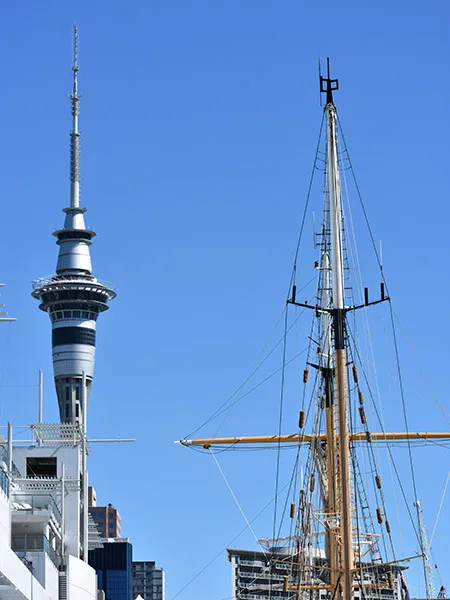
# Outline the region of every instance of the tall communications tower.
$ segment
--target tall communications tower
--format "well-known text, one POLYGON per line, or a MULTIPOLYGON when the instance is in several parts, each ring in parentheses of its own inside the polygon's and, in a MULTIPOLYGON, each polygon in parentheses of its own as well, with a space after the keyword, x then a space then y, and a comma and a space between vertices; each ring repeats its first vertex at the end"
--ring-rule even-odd
POLYGON ((59 248, 59 252, 55 275, 34 281, 32 296, 40 301, 39 308, 49 314, 52 326, 52 348, 54 376, 61 422, 78 423, 85 427, 87 419, 87 405, 92 382, 95 358, 96 332, 96 322, 99 314, 108 309, 108 302, 115 298, 116 294, 109 283, 98 279, 93 275, 89 248, 96 233, 86 228, 84 220, 85 208, 80 206, 80 136, 78 124, 80 97, 78 93, 78 50, 77 27, 74 31, 73 90, 71 97, 72 117, 72 130, 70 134, 70 206, 63 209, 65 216, 64 227, 54 232, 59 248))

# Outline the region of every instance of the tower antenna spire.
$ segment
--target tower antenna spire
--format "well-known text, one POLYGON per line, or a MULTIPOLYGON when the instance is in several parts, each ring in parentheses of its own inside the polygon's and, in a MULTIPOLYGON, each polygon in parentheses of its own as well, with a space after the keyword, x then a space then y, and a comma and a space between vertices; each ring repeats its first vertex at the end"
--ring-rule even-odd
POLYGON ((72 130, 70 134, 70 208, 76 208, 80 206, 80 136, 78 124, 79 108, 80 97, 78 93, 78 29, 76 25, 74 26, 73 61, 72 69, 73 73, 73 91, 71 96, 72 118, 72 130))

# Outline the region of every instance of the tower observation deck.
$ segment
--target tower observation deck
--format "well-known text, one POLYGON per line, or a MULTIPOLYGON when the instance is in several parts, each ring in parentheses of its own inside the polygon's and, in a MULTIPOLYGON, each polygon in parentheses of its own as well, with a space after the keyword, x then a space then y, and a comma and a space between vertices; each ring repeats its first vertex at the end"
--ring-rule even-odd
POLYGON ((59 251, 55 275, 34 281, 32 296, 40 301, 39 308, 49 314, 52 327, 52 348, 54 376, 61 422, 86 424, 87 406, 90 393, 94 368, 96 340, 96 324, 98 315, 108 309, 108 302, 115 298, 116 294, 109 283, 96 278, 92 272, 90 248, 95 232, 86 228, 84 218, 85 208, 80 206, 80 137, 78 122, 80 97, 78 93, 78 50, 77 27, 74 32, 73 92, 71 96, 72 116, 72 130, 70 134, 70 206, 62 210, 65 214, 64 227, 52 233, 57 239, 59 251))

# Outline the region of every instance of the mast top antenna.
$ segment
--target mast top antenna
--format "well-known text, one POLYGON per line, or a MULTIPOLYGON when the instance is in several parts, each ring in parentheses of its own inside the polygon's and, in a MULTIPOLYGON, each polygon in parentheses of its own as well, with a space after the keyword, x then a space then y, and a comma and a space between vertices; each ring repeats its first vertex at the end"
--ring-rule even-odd
POLYGON ((73 35, 74 35, 73 56, 73 65, 72 69, 75 71, 79 70, 78 69, 78 29, 76 25, 74 25, 73 35))
POLYGON ((70 198, 70 208, 78 208, 80 204, 80 191, 79 187, 80 177, 80 138, 78 118, 79 118, 79 107, 80 97, 78 91, 78 73, 79 69, 78 62, 78 29, 75 24, 73 31, 73 64, 72 68, 73 74, 73 88, 71 96, 72 126, 72 130, 70 134, 70 179, 71 183, 70 198))
POLYGON ((332 79, 330 76, 330 60, 327 56, 327 77, 323 77, 319 72, 320 82, 320 92, 326 94, 326 105, 333 104, 333 96, 332 92, 339 89, 339 84, 338 79, 332 79))

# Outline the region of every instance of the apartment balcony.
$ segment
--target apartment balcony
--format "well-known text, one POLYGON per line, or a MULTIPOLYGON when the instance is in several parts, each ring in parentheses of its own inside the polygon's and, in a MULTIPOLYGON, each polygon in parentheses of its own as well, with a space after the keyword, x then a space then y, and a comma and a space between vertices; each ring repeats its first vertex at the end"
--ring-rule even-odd
POLYGON ((252 560, 238 559, 237 564, 241 565, 252 566, 260 568, 264 566, 265 566, 265 561, 257 560, 252 560))
POLYGON ((0 466, 0 488, 2 489, 6 496, 8 496, 9 492, 9 480, 8 476, 4 470, 0 466))
POLYGON ((18 493, 12 495, 12 503, 13 519, 22 515, 36 515, 46 519, 53 517, 60 527, 62 519, 61 513, 52 495, 48 494, 35 494, 18 493))
POLYGON ((28 535, 27 534, 18 536, 16 535, 11 537, 11 548, 19 557, 19 558, 27 560, 27 553, 45 552, 56 567, 58 566, 58 558, 56 552, 52 547, 48 539, 42 535, 28 535))

